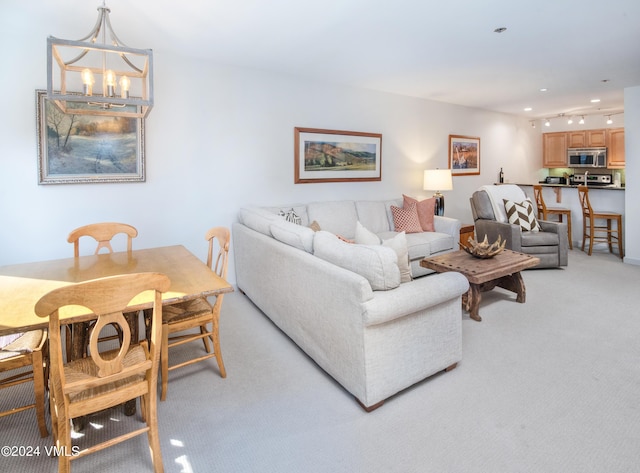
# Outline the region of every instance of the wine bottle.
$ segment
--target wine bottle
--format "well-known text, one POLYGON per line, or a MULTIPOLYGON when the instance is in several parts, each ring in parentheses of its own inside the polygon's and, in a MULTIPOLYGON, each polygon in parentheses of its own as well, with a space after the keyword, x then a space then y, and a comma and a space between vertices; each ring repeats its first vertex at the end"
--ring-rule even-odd
POLYGON ((500 168, 499 179, 499 183, 504 183, 504 173, 502 168, 500 168))

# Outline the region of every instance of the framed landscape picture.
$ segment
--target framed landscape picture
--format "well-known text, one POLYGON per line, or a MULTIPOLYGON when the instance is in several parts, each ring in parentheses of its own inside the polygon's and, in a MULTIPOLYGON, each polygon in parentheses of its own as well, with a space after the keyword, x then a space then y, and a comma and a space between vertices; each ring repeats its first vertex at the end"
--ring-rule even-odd
MULTIPOLYGON (((46 90, 36 90, 36 117, 37 123, 39 184, 103 183, 108 182, 145 182, 144 133, 144 120, 140 118, 117 117, 100 115, 64 113, 52 102, 46 99, 46 90)), ((90 103, 82 106, 91 107, 90 103)))
POLYGON ((294 166, 295 170, 294 183, 300 183, 371 181, 381 181, 381 134, 306 128, 295 127, 294 144, 294 166))
POLYGON ((449 167, 452 171, 452 176, 469 175, 476 175, 480 174, 480 137, 474 137, 455 135, 449 135, 449 167))

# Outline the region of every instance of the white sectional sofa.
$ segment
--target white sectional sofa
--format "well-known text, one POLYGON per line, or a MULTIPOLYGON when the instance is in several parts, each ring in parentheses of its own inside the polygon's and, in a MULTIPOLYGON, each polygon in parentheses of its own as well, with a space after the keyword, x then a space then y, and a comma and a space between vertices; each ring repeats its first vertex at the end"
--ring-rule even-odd
POLYGON ((242 208, 232 231, 237 286, 285 333, 310 357, 354 396, 366 410, 374 409, 390 396, 440 371, 454 367, 461 359, 461 297, 468 289, 468 280, 459 273, 430 274, 418 265, 425 255, 457 250, 460 222, 449 218, 435 216, 435 232, 406 234, 413 280, 401 284, 397 251, 387 246, 352 244, 340 240, 336 235, 351 239, 355 237, 357 222, 385 239, 395 236, 390 205, 403 206, 401 199, 385 201, 337 201, 278 207, 242 208), (288 222, 281 214, 293 211, 299 224, 288 222), (321 231, 314 231, 308 226, 315 221, 321 231))

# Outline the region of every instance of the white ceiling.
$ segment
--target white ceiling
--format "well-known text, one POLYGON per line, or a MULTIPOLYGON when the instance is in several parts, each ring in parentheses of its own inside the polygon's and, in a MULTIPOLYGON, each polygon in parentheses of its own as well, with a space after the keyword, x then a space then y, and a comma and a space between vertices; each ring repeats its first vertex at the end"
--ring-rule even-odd
MULTIPOLYGON (((562 113, 595 115, 623 111, 623 88, 640 85, 640 0, 447 0, 181 0, 108 0, 113 28, 123 42, 133 47, 166 49, 222 63, 285 73, 321 81, 326 81, 536 118, 552 117, 562 113), (506 32, 499 34, 493 31, 499 27, 507 27, 506 32), (597 104, 589 103, 594 97, 602 100, 597 104), (527 105, 534 109, 525 113, 527 105)), ((51 22, 51 35, 67 39, 77 39, 90 31, 97 16, 96 8, 102 1, 73 0, 35 1, 42 4, 41 13, 61 17, 61 22, 51 22)))

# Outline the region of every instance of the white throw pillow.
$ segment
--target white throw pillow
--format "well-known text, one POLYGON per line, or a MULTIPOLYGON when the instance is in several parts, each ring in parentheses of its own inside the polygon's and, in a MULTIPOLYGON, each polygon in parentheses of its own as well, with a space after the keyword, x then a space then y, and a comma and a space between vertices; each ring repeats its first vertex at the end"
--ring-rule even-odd
POLYGON ((355 240, 355 244, 373 245, 377 245, 381 244, 381 239, 377 235, 366 228, 359 221, 356 223, 355 240))
POLYGON ((408 246, 405 232, 403 231, 391 239, 383 240, 382 245, 392 248, 397 253, 397 263, 400 271, 401 279, 401 283, 412 281, 412 276, 410 267, 408 251, 408 246))
POLYGON ((401 279, 401 283, 408 282, 412 280, 411 272, 408 253, 408 246, 405 232, 399 233, 391 239, 381 240, 377 235, 366 228, 358 221, 356 225, 355 240, 355 244, 370 245, 383 245, 391 248, 397 253, 397 263, 400 271, 401 279))

